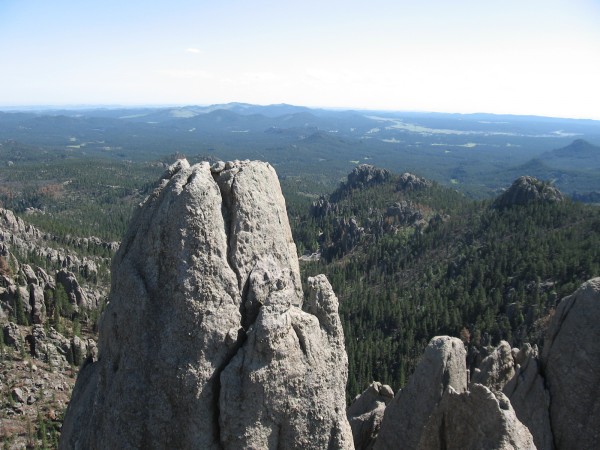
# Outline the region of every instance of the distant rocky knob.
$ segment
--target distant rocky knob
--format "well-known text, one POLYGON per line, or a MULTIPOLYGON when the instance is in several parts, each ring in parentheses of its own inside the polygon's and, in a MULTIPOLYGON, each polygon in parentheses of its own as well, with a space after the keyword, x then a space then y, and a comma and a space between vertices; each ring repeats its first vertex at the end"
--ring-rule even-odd
POLYGON ((243 161, 191 165, 183 159, 168 168, 156 189, 137 210, 112 265, 112 284, 109 302, 101 321, 97 360, 81 369, 64 422, 59 448, 352 448, 352 436, 345 414, 344 392, 347 374, 347 364, 336 298, 324 276, 309 280, 309 298, 304 306, 298 263, 282 195, 274 169, 266 163, 243 161))
POLYGON ((348 176, 346 186, 352 188, 357 188, 382 183, 388 180, 391 176, 391 174, 388 170, 380 168, 367 164, 360 164, 354 168, 352 172, 348 176))
POLYGON ((501 209, 517 205, 524 205, 541 202, 546 203, 552 203, 564 201, 564 197, 560 191, 555 187, 547 183, 530 176, 522 176, 515 181, 508 190, 498 197, 493 203, 493 207, 501 209))

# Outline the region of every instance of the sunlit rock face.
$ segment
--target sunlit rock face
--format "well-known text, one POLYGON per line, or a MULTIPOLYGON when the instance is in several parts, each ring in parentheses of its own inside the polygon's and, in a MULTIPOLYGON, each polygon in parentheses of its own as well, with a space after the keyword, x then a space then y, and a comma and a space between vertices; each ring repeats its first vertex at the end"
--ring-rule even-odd
POLYGON ((80 373, 63 426, 60 448, 238 448, 245 446, 292 448, 322 448, 326 441, 338 448, 352 448, 352 437, 345 414, 344 394, 347 375, 347 362, 335 296, 324 276, 309 280, 310 296, 304 308, 298 261, 276 172, 266 163, 250 161, 192 165, 182 159, 168 169, 153 192, 136 212, 112 266, 111 298, 101 321, 98 361, 88 364, 80 373))

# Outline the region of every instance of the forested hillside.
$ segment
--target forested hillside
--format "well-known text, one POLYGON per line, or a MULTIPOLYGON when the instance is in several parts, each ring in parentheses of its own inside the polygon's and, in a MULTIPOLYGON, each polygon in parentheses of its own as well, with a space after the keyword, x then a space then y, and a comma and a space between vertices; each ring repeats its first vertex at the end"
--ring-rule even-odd
POLYGON ((322 251, 320 262, 303 262, 305 275, 326 273, 339 297, 350 364, 348 394, 351 399, 373 380, 380 380, 397 388, 403 385, 430 338, 440 334, 459 336, 470 346, 472 354, 503 339, 516 346, 526 342, 542 345, 542 332, 558 301, 585 280, 600 275, 600 209, 563 199, 558 201, 543 199, 500 207, 491 201, 475 202, 455 192, 409 174, 400 176, 379 170, 380 177, 371 176, 357 169, 341 187, 331 195, 315 202, 310 211, 293 221, 298 247, 307 253, 322 251))
MULTIPOLYGON (((319 197, 317 193, 327 191, 323 173, 279 175, 299 255, 320 254, 304 260, 302 266, 305 276, 326 273, 340 297, 350 363, 349 396, 354 396, 375 379, 401 387, 429 339, 438 334, 460 335, 472 346, 482 346, 506 339, 515 346, 525 341, 541 344, 543 326, 558 300, 588 278, 599 275, 600 211, 595 207, 566 200, 559 202, 538 202, 501 208, 493 207, 493 199, 476 202, 458 191, 410 174, 395 174, 387 170, 372 168, 368 170, 356 169, 335 192, 319 197)), ((120 240, 134 207, 147 195, 166 166, 180 155, 175 153, 162 159, 144 163, 94 158, 77 150, 51 151, 13 142, 4 142, 0 156, 5 165, 0 171, 0 205, 13 210, 27 221, 56 236, 96 236, 105 240, 120 240)))

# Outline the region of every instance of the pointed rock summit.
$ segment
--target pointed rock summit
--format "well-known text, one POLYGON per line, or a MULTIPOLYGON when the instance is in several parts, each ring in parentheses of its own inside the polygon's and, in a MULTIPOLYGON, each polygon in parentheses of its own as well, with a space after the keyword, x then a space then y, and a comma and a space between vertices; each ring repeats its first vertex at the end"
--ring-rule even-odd
POLYGON ((309 279, 309 298, 304 306, 297 256, 286 213, 285 204, 274 169, 268 163, 244 161, 191 165, 182 159, 168 169, 155 190, 137 210, 113 263, 111 294, 100 327, 98 360, 85 366, 80 372, 63 425, 60 448, 352 448, 352 436, 345 412, 344 394, 347 375, 347 361, 337 299, 324 275, 309 279))

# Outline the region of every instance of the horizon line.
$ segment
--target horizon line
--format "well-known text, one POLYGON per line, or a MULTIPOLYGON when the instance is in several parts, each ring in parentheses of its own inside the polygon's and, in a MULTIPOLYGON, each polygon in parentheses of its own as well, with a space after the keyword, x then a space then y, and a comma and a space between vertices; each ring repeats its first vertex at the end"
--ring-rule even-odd
POLYGON ((433 114, 462 115, 482 115, 528 117, 599 122, 600 118, 580 117, 571 117, 524 113, 510 113, 475 111, 471 112, 441 111, 414 109, 400 109, 365 107, 321 106, 314 106, 298 105, 284 102, 278 103, 254 103, 231 101, 232 102, 209 103, 113 103, 77 103, 55 104, 38 104, 16 105, 12 104, 4 105, 0 104, 0 112, 34 112, 66 110, 70 111, 83 110, 108 110, 146 108, 150 109, 173 108, 185 108, 200 107, 204 108, 223 105, 245 105, 262 107, 287 106, 312 110, 322 110, 344 112, 356 111, 363 112, 406 113, 433 114))

